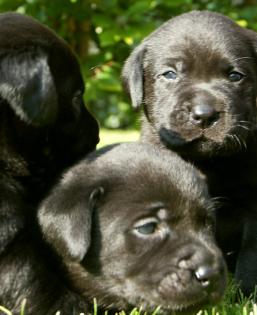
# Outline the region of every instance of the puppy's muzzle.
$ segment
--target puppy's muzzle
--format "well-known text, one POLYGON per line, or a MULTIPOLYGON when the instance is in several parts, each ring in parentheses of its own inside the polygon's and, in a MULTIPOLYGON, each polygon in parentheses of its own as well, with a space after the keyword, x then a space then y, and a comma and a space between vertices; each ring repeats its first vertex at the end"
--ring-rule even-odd
POLYGON ((189 300, 199 303, 199 301, 208 301, 208 303, 216 303, 222 296, 226 286, 226 265, 219 251, 216 251, 212 253, 202 248, 197 246, 192 250, 191 246, 183 250, 182 254, 178 260, 177 267, 164 277, 161 281, 158 289, 160 294, 166 299, 168 299, 170 292, 176 290, 178 300, 180 295, 187 296, 189 300))
POLYGON ((193 106, 193 107, 190 114, 190 119, 192 123, 193 124, 203 129, 207 128, 214 124, 214 123, 218 121, 219 117, 219 114, 212 105, 208 104, 199 104, 195 106, 193 106))

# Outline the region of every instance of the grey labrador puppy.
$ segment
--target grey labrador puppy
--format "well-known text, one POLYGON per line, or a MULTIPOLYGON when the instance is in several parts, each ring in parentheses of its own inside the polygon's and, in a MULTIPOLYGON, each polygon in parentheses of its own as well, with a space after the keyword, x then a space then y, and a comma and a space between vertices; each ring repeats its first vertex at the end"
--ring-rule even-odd
POLYGON ((142 122, 142 141, 148 142, 176 151, 187 160, 191 161, 206 175, 211 195, 220 197, 220 206, 217 212, 217 239, 227 257, 230 269, 234 271, 244 293, 249 294, 257 283, 257 167, 256 97, 257 93, 257 36, 255 32, 242 28, 227 17, 216 13, 205 11, 194 11, 171 19, 146 38, 133 52, 126 62, 123 72, 124 83, 131 97, 133 105, 137 109, 142 103, 144 111, 142 122))
POLYGON ((77 165, 70 169, 41 205, 38 215, 40 227, 45 241, 49 244, 50 248, 44 245, 35 232, 27 239, 21 240, 28 246, 16 247, 17 254, 15 260, 10 254, 5 263, 0 263, 0 283, 5 284, 4 304, 18 313, 19 305, 23 297, 27 297, 28 305, 26 314, 52 315, 59 309, 65 315, 92 311, 93 298, 97 299, 99 313, 107 308, 112 313, 123 309, 129 311, 135 306, 151 311, 160 305, 163 312, 168 314, 173 310, 181 310, 188 311, 207 303, 217 302, 222 296, 226 283, 226 267, 221 253, 215 244, 213 233, 213 205, 208 195, 205 182, 195 169, 175 154, 160 151, 149 144, 132 143, 108 147, 92 153, 77 165))

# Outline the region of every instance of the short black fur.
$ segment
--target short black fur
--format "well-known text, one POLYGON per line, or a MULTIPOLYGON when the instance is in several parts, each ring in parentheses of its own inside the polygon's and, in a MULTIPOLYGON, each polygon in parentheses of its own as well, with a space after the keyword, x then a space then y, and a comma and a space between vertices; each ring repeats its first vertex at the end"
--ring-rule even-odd
MULTIPOLYGON (((82 308, 72 302, 74 293, 79 294, 84 302, 84 311, 92 310, 93 297, 97 299, 99 314, 107 308, 111 313, 122 310, 129 311, 134 307, 141 307, 150 312, 160 305, 164 313, 169 313, 173 310, 190 310, 199 308, 202 304, 218 302, 224 292, 226 281, 226 267, 220 251, 215 244, 213 233, 213 205, 209 197, 205 182, 194 168, 176 155, 157 150, 151 145, 135 143, 129 143, 105 148, 91 154, 65 174, 62 180, 42 204, 38 216, 44 238, 61 260, 65 271, 61 277, 71 291, 71 304, 80 312, 82 308)), ((60 301, 59 305, 63 315, 67 312, 62 304, 62 293, 59 294, 60 301)), ((48 292, 42 292, 43 296, 47 297, 51 291, 51 286, 48 292)), ((32 299, 32 305, 38 305, 32 299)), ((44 304, 41 311, 44 315, 44 304)), ((49 263, 45 258, 45 265, 49 263)))
POLYGON ((217 239, 237 280, 245 294, 250 294, 257 283, 257 201, 256 197, 257 181, 257 173, 256 169, 257 159, 256 99, 257 95, 257 34, 238 25, 227 17, 217 13, 205 11, 194 11, 171 19, 144 40, 134 51, 128 59, 123 70, 124 84, 131 96, 133 105, 136 109, 143 103, 142 133, 140 139, 177 152, 185 159, 192 162, 206 175, 211 195, 221 204, 217 212, 217 239), (135 94, 143 96, 136 99, 135 94), (137 92, 142 88, 142 93, 137 92), (136 76, 137 80, 132 79, 136 76))
MULTIPOLYGON (((28 16, 14 13, 0 14, 0 267, 0 304, 4 305, 8 301, 5 297, 11 282, 19 277, 19 270, 13 273, 13 264, 19 260, 21 265, 25 259, 29 264, 34 264, 37 270, 36 259, 30 261, 30 257, 37 257, 37 243, 34 229, 36 218, 36 210, 39 203, 46 195, 62 171, 70 166, 87 153, 95 149, 98 139, 98 125, 95 119, 86 108, 83 101, 84 84, 77 59, 66 43, 58 37, 49 29, 28 16)), ((33 278, 33 272, 23 277, 33 278)), ((11 295, 15 298, 17 293, 14 289, 11 295)), ((43 279, 42 286, 47 285, 43 279)))

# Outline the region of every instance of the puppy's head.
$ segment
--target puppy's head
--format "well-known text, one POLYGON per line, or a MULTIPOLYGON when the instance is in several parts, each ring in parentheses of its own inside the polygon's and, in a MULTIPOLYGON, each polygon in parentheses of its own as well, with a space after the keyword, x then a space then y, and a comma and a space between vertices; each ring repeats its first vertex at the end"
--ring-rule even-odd
POLYGON ((70 170, 41 206, 38 216, 40 225, 45 239, 62 258, 68 269, 70 284, 91 303, 93 297, 97 298, 100 307, 118 310, 141 306, 146 310, 152 310, 160 305, 165 313, 174 310, 188 310, 210 302, 215 302, 220 299, 224 291, 226 280, 226 269, 221 253, 214 243, 212 203, 209 199, 205 183, 191 165, 187 164, 174 154, 159 150, 147 145, 131 143, 105 149, 90 155, 81 163, 70 170))
POLYGON ((130 95, 135 109, 144 104, 143 135, 144 140, 160 143, 181 153, 197 157, 213 155, 228 155, 244 149, 256 123, 257 45, 257 34, 241 27, 226 17, 219 14, 205 11, 194 11, 171 19, 145 39, 132 53, 124 66, 123 75, 124 84, 130 95))
POLYGON ((1 150, 14 155, 13 159, 19 159, 20 155, 31 167, 43 169, 45 164, 49 163, 53 169, 58 169, 61 164, 66 166, 88 152, 94 149, 98 141, 98 123, 85 107, 83 100, 84 84, 77 59, 66 43, 47 28, 30 17, 14 13, 0 14, 0 106, 1 138, 6 138, 1 143, 1 150))

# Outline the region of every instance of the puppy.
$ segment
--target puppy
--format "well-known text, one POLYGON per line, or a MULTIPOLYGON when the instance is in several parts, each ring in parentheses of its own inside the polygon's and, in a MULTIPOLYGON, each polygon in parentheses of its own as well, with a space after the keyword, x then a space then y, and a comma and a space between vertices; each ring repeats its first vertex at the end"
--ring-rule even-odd
POLYGON ((26 314, 51 315, 58 310, 67 315, 93 311, 93 297, 97 300, 99 313, 107 308, 111 313, 142 306, 143 310, 152 311, 160 304, 164 313, 168 314, 173 310, 182 310, 189 311, 204 304, 218 301, 223 294, 226 282, 226 267, 220 250, 216 247, 213 237, 213 205, 208 196, 206 184, 193 167, 174 154, 162 152, 150 145, 137 143, 130 143, 104 148, 91 154, 65 174, 60 182, 43 202, 38 213, 40 228, 45 241, 51 246, 47 248, 40 240, 40 235, 31 230, 31 235, 19 242, 13 250, 16 254, 14 260, 11 253, 0 266, 0 283, 5 285, 2 302, 16 314, 23 297, 28 298, 26 314))
POLYGON ((71 51, 66 43, 55 35, 52 31, 31 18, 26 16, 14 13, 0 14, 0 127, 1 132, 0 149, 0 219, 0 254, 5 252, 19 233, 34 221, 34 210, 40 200, 44 197, 59 174, 67 167, 95 148, 98 141, 98 125, 95 119, 84 106, 83 100, 84 84, 76 57, 71 51))
POLYGON ((256 103, 257 63, 257 34, 252 31, 242 28, 227 17, 216 13, 204 11, 194 11, 171 19, 146 38, 134 51, 128 59, 123 70, 123 82, 131 96, 133 107, 138 108, 143 103, 143 114, 141 139, 177 152, 187 160, 192 161, 206 176, 212 197, 220 197, 220 206, 217 212, 217 240, 227 257, 230 269, 235 272, 235 277, 241 284, 241 288, 246 295, 252 292, 257 282, 257 198, 256 194, 257 184, 256 103))

